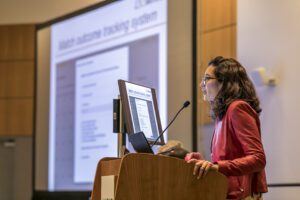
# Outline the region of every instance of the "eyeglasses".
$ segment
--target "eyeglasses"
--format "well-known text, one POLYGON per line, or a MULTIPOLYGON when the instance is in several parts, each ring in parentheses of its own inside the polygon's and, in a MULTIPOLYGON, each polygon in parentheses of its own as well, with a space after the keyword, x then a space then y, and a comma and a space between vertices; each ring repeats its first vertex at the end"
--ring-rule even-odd
POLYGON ((202 79, 203 84, 206 85, 209 80, 213 79, 217 79, 218 78, 208 76, 204 76, 202 79))

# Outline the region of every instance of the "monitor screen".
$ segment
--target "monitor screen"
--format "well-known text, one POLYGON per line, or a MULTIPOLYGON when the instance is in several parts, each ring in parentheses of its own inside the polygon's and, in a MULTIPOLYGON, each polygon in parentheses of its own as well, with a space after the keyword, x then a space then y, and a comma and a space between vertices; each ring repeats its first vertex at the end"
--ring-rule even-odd
MULTIPOLYGON (((122 80, 119 80, 119 86, 122 105, 124 120, 125 120, 126 130, 128 134, 133 134, 142 131, 145 135, 147 139, 150 143, 156 140, 159 136, 162 131, 156 96, 155 89, 149 87, 143 86, 122 80)), ((164 143, 163 136, 160 140, 160 143, 164 143)))

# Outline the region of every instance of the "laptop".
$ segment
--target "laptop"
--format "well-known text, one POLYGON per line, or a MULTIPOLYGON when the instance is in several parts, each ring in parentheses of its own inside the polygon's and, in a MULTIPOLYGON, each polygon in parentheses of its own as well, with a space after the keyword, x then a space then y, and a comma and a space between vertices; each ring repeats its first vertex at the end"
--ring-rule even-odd
POLYGON ((154 153, 144 134, 143 132, 139 132, 129 135, 129 140, 131 143, 135 151, 139 153, 147 153, 154 154, 154 153))

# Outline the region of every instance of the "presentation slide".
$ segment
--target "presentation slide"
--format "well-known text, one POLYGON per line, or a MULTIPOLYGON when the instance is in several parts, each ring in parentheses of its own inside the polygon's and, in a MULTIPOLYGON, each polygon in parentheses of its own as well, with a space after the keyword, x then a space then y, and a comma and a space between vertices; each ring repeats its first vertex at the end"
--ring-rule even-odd
MULTIPOLYGON (((87 190, 91 189, 98 161, 104 157, 117 157, 117 135, 112 132, 113 114, 113 99, 118 97, 119 92, 117 79, 121 79, 151 87, 156 89, 162 123, 165 127, 167 115, 167 1, 146 1, 141 4, 134 0, 118 1, 62 21, 56 23, 51 26, 50 72, 49 133, 48 190, 52 191, 87 190)), ((156 120, 149 100, 135 98, 135 106, 138 116, 140 129, 144 131, 147 137, 157 138, 158 134, 157 127, 151 127, 149 118, 156 120)))
POLYGON ((140 126, 141 131, 143 131, 147 138, 153 138, 153 134, 150 120, 150 116, 148 110, 149 109, 147 103, 147 101, 138 99, 135 100, 135 101, 137 112, 139 122, 138 120, 138 122, 140 126))
POLYGON ((124 79, 128 79, 128 48, 126 47, 78 60, 75 65, 76 70, 75 103, 75 136, 74 157, 75 161, 74 166, 74 183, 89 182, 94 179, 95 163, 99 162, 99 157, 112 156, 117 155, 117 142, 114 134, 112 134, 112 120, 107 116, 111 116, 111 97, 116 97, 120 93, 113 89, 117 88, 106 89, 109 85, 113 86, 120 78, 124 79), (107 141, 112 141, 108 143, 107 141))
POLYGON ((143 87, 138 85, 135 85, 130 83, 126 83, 126 86, 130 108, 131 115, 133 119, 132 120, 133 124, 134 132, 138 132, 143 131, 147 139, 155 139, 159 136, 159 132, 157 124, 157 120, 155 114, 153 99, 152 93, 150 88, 143 87))

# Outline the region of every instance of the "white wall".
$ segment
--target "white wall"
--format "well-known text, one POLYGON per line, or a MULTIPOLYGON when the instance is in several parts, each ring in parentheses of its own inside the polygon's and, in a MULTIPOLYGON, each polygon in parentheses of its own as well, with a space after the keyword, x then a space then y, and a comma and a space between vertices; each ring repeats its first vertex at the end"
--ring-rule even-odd
MULTIPOLYGON (((238 38, 237 45, 238 60, 247 68, 249 73, 255 68, 261 66, 266 67, 269 74, 274 74, 278 81, 277 87, 261 86, 257 86, 257 91, 260 98, 263 110, 261 117, 263 141, 267 157, 267 175, 268 183, 300 183, 300 161, 299 157, 300 153, 300 136, 299 132, 300 128, 300 122, 299 118, 300 104, 299 76, 300 72, 299 60, 300 54, 300 1, 296 0, 240 0, 238 3, 238 18, 237 34, 238 38)), ((300 187, 294 188, 271 188, 265 199, 300 199, 300 187)))

